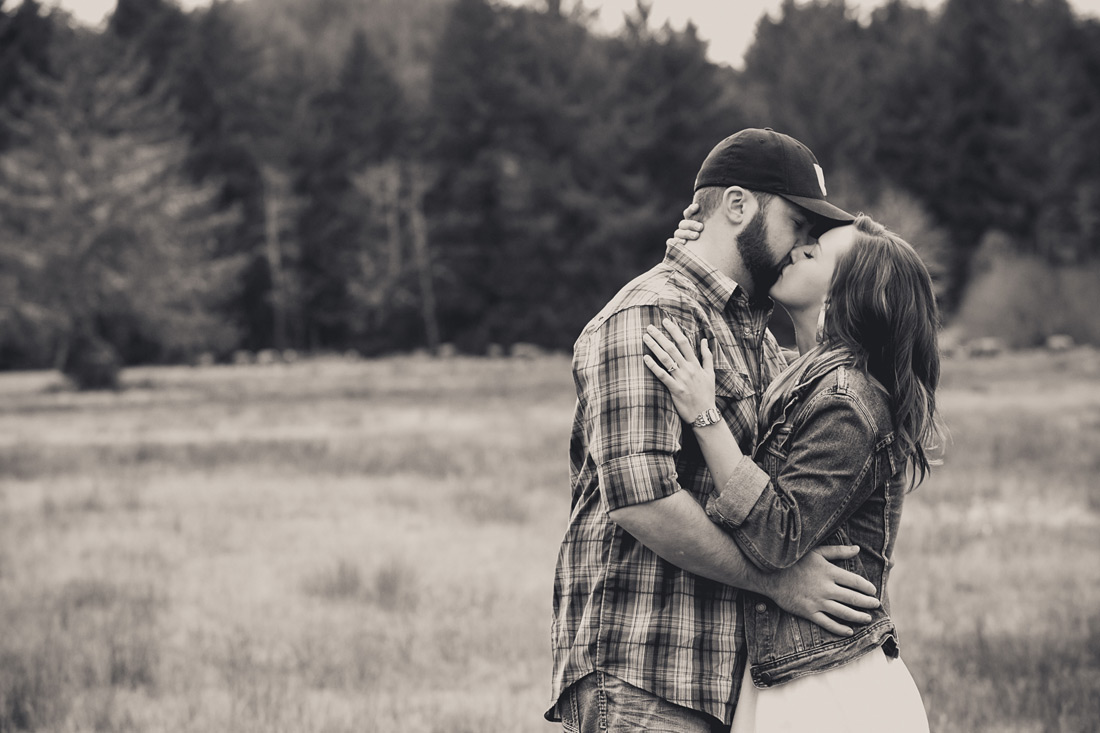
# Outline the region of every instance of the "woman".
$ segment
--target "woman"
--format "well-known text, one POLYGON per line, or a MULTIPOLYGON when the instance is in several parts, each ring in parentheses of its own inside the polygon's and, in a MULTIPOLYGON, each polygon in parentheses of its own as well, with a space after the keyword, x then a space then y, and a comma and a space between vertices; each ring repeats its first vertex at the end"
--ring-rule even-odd
MULTIPOLYGON (((889 615, 887 585, 903 498, 928 472, 927 448, 938 439, 934 394, 939 380, 936 307, 928 271, 911 245, 862 214, 852 224, 827 231, 815 244, 796 248, 769 295, 791 315, 800 356, 767 390, 761 401, 759 442, 754 454, 757 480, 727 485, 745 459, 724 420, 694 431, 717 487, 707 502, 707 513, 730 532, 747 556, 764 571, 791 566, 818 544, 858 544, 862 551, 848 566, 878 587, 882 607, 872 612, 872 622, 847 637, 835 636, 810 622, 785 613, 766 597, 746 593, 741 597, 749 661, 734 718, 732 733, 783 731, 910 731, 926 733, 929 728, 919 693, 898 653, 897 633, 889 615)), ((700 345, 701 359, 673 321, 665 321, 667 335, 651 327, 646 364, 669 389, 680 417, 689 423, 714 406, 713 354, 705 340, 700 345)), ((683 223, 677 237, 697 238, 683 223)))

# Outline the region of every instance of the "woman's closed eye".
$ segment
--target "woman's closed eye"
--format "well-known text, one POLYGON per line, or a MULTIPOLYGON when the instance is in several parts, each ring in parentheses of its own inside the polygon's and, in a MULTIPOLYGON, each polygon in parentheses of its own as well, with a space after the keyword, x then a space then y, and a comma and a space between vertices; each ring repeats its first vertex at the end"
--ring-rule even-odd
POLYGON ((792 261, 799 259, 813 259, 816 254, 815 245, 803 245, 793 249, 791 257, 792 261))

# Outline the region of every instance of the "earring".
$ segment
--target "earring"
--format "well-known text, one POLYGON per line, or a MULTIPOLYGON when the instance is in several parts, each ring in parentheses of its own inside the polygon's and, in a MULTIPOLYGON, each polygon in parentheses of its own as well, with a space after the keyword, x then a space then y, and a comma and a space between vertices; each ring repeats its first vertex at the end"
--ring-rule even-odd
POLYGON ((825 315, 830 301, 826 300, 819 312, 816 334, 816 343, 820 344, 824 342, 824 337, 825 315))

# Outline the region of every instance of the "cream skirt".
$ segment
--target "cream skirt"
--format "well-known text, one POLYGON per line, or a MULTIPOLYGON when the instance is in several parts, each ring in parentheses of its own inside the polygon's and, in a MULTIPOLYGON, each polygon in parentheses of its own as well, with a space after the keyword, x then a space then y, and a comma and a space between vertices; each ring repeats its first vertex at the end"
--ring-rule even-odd
POLYGON ((821 673, 812 674, 766 689, 755 688, 746 670, 730 733, 865 733, 887 731, 894 733, 929 733, 926 714, 917 687, 901 658, 890 658, 877 648, 847 664, 821 673))

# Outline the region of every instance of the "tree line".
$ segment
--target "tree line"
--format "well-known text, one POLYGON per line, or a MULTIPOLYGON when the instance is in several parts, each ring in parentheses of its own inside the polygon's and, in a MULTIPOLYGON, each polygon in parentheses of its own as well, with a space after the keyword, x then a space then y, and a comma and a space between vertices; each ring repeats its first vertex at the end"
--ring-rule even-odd
POLYGON ((58 367, 88 386, 113 384, 122 364, 176 362, 266 348, 377 354, 450 344, 469 354, 521 342, 567 349, 586 320, 627 280, 653 264, 690 197, 696 168, 714 143, 743 126, 770 126, 807 142, 828 172, 831 200, 874 215, 916 244, 933 268, 947 316, 965 311, 968 288, 1002 256, 1058 268, 1092 273, 1100 256, 1100 22, 1076 16, 1065 0, 948 0, 935 12, 894 0, 861 17, 842 0, 786 1, 776 17, 743 18, 757 30, 741 70, 711 63, 695 27, 655 27, 641 1, 614 36, 598 32, 584 2, 517 7, 478 0, 237 0, 185 13, 170 0, 120 0, 103 30, 88 29, 34 0, 0 1, 0 368, 58 367))

